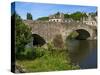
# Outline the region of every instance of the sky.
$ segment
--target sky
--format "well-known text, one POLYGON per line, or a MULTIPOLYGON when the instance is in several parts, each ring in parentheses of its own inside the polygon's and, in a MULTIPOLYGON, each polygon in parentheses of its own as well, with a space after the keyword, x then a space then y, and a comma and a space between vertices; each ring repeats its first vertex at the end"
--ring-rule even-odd
POLYGON ((15 2, 15 7, 13 3, 12 2, 12 7, 10 8, 12 8, 11 12, 15 11, 14 10, 14 8, 18 15, 19 14, 20 15, 22 19, 26 19, 26 17, 27 13, 31 13, 33 18, 33 20, 35 20, 41 17, 47 16, 57 13, 58 12, 67 13, 71 14, 70 13, 78 12, 77 11, 88 13, 95 12, 97 11, 97 7, 93 6, 87 6, 73 5, 69 5, 57 4, 53 4, 39 3, 24 2, 15 2))

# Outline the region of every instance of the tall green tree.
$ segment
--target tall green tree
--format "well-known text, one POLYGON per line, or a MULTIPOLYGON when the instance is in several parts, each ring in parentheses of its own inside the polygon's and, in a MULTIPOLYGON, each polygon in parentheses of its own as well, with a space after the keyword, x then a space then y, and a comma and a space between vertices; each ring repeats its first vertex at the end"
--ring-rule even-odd
POLYGON ((40 17, 42 18, 38 18, 37 20, 41 20, 44 21, 49 20, 49 17, 40 17))
POLYGON ((69 14, 64 14, 64 18, 66 19, 67 18, 71 18, 69 14))
POLYGON ((22 54, 24 51, 25 45, 29 43, 31 40, 31 28, 28 27, 28 25, 24 24, 23 20, 21 18, 18 14, 14 13, 11 17, 12 24, 14 25, 15 23, 15 39, 16 53, 16 57, 18 57, 22 56, 22 54))
POLYGON ((81 20, 81 18, 86 17, 87 17, 86 13, 78 12, 76 12, 70 15, 74 20, 81 20))
POLYGON ((31 13, 27 13, 27 20, 33 20, 32 15, 31 13))

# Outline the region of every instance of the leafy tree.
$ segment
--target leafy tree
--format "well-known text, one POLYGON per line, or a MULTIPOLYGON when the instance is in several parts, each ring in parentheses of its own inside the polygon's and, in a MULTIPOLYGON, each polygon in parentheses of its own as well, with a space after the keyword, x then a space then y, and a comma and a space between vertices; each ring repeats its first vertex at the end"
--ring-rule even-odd
POLYGON ((12 25, 16 24, 15 25, 15 39, 16 53, 16 57, 21 57, 23 52, 24 52, 24 49, 25 45, 29 43, 31 39, 31 28, 28 27, 28 25, 25 25, 22 20, 20 16, 18 14, 14 13, 11 17, 12 25))
POLYGON ((27 20, 33 20, 31 13, 27 13, 27 20))
POLYGON ((75 20, 81 20, 81 18, 86 17, 87 17, 86 13, 78 12, 76 12, 69 15, 70 14, 64 14, 64 18, 71 18, 75 20))
POLYGON ((68 14, 64 14, 64 18, 70 18, 70 15, 68 14))
POLYGON ((49 20, 49 17, 43 17, 36 19, 39 20, 44 20, 42 21, 46 20, 49 20))
POLYGON ((71 13, 71 17, 75 20, 81 20, 81 18, 86 17, 87 17, 86 13, 76 12, 72 14, 71 13))

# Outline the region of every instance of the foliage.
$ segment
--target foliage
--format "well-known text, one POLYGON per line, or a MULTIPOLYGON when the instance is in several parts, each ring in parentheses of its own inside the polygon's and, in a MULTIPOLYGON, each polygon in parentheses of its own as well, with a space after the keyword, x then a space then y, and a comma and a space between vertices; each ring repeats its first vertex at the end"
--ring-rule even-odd
MULTIPOLYGON (((75 20, 80 20, 82 19, 80 18, 87 17, 86 13, 78 12, 74 12, 76 13, 68 14, 64 14, 64 18, 66 19, 67 18, 71 18, 75 20)), ((59 12, 58 11, 58 13, 59 13, 59 12)))
MULTIPOLYGON (((47 49, 43 49, 46 50, 45 51, 45 54, 41 56, 36 58, 37 59, 31 60, 17 60, 17 63, 21 65, 23 65, 23 66, 27 71, 28 72, 36 72, 41 71, 39 72, 44 71, 56 71, 59 70, 57 71, 64 70, 68 70, 79 69, 79 66, 75 66, 70 63, 70 59, 68 55, 68 51, 66 50, 60 50, 62 51, 58 50, 58 49, 53 51, 53 53, 50 53, 52 52, 47 49)), ((38 47, 39 54, 40 54, 42 47, 40 47, 39 49, 38 47)))
POLYGON ((26 49, 26 52, 24 54, 28 56, 30 57, 28 58, 32 58, 31 60, 26 59, 22 60, 17 60, 17 62, 19 65, 23 65, 23 67, 26 71, 27 69, 27 72, 37 72, 41 71, 39 72, 44 71, 55 71, 59 70, 57 71, 64 70, 70 70, 77 69, 81 68, 78 66, 74 66, 76 65, 71 64, 70 59, 68 54, 68 50, 60 49, 58 49, 54 48, 54 46, 51 42, 47 44, 47 47, 49 48, 45 49, 42 45, 42 47, 36 47, 36 46, 29 50, 30 49, 26 49), (35 56, 35 59, 33 59, 34 58, 35 56), (28 52, 28 55, 27 54, 28 52))
POLYGON ((32 15, 31 13, 27 13, 27 20, 33 20, 32 15))
POLYGON ((68 14, 64 14, 64 18, 71 18, 75 20, 80 20, 84 17, 87 17, 86 13, 78 12, 74 12, 76 13, 68 14))
POLYGON ((15 25, 15 39, 16 53, 16 57, 19 57, 17 58, 22 57, 23 57, 22 53, 23 55, 25 45, 29 43, 31 40, 31 30, 28 26, 24 24, 21 18, 18 14, 14 13, 11 17, 12 23, 12 25, 15 25), (15 22, 15 23, 14 24, 14 22, 15 22))
POLYGON ((74 13, 73 13, 69 16, 73 19, 76 20, 80 20, 84 17, 87 17, 86 13, 76 12, 74 13))
POLYGON ((37 47, 33 47, 31 48, 24 48, 26 49, 22 52, 21 56, 22 55, 24 56, 19 58, 19 59, 24 60, 25 59, 30 60, 43 56, 44 54, 45 53, 43 48, 37 47))
POLYGON ((38 18, 37 20, 41 20, 46 21, 44 20, 49 20, 49 17, 40 17, 42 18, 38 18))
MULTIPOLYGON (((87 14, 79 11, 69 14, 65 13, 67 14, 64 14, 64 18, 67 19, 68 18, 72 18, 74 20, 78 20, 79 21, 83 18, 87 18, 88 17, 87 14)), ((49 20, 49 17, 40 17, 42 18, 38 18, 37 20, 49 20)), ((89 14, 93 17, 97 16, 97 10, 96 12, 90 13, 89 14)), ((61 13, 59 12, 58 12, 54 15, 59 15, 61 13)))
POLYGON ((64 14, 64 16, 65 20, 66 18, 70 18, 72 17, 68 14, 64 14))
POLYGON ((41 47, 34 47, 33 52, 34 50, 35 57, 40 57, 44 55, 45 53, 45 49, 41 47))
POLYGON ((53 50, 54 46, 54 44, 50 41, 51 42, 47 43, 47 47, 49 51, 53 50))

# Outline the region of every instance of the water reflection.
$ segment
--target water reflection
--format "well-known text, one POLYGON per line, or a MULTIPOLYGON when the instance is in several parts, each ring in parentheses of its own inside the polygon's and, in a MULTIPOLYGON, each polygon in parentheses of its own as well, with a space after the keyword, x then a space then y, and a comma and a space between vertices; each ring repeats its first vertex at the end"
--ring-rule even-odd
POLYGON ((76 65, 77 64, 83 69, 92 68, 96 68, 97 66, 97 41, 95 40, 91 41, 83 40, 69 40, 71 41, 67 41, 67 45, 69 49, 69 55, 71 59, 71 62, 76 65))

